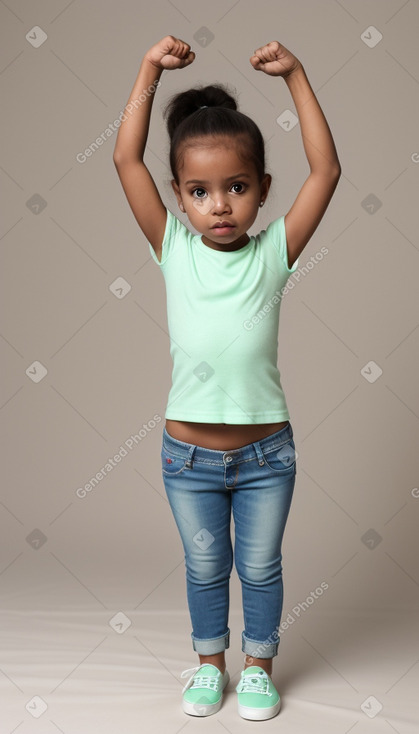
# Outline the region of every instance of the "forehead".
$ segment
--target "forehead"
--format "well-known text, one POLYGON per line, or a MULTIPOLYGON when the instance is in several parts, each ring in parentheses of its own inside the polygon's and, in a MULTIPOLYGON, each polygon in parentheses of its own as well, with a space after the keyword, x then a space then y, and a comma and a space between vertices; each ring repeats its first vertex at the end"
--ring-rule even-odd
POLYGON ((253 163, 242 152, 239 156, 239 148, 231 138, 206 138, 189 141, 183 152, 183 163, 180 175, 183 180, 193 177, 211 179, 218 178, 222 179, 240 172, 245 172, 252 176, 256 175, 253 163))

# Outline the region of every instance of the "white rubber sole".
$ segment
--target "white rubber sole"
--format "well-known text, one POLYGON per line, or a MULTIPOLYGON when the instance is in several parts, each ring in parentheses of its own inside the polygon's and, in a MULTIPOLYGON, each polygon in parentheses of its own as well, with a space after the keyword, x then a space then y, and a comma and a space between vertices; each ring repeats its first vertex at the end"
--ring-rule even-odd
POLYGON ((245 719, 254 720, 263 720, 271 718, 278 714, 280 710, 281 706, 281 698, 275 705, 268 708, 254 708, 248 707, 238 704, 238 712, 241 717, 245 719))
POLYGON ((214 704, 203 704, 198 702, 194 703, 186 701, 182 701, 182 707, 184 712, 190 715, 197 716, 202 716, 200 717, 211 715, 217 712, 221 708, 222 700, 214 704))

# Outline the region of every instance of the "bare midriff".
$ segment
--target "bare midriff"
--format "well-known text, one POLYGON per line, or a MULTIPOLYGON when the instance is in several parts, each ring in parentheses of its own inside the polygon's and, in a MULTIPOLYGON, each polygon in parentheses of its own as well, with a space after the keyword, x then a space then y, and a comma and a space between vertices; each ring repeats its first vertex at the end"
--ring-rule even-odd
POLYGON ((274 423, 256 424, 245 424, 203 423, 166 419, 166 429, 169 435, 178 440, 206 448, 217 450, 226 451, 239 448, 250 443, 260 440, 284 428, 289 422, 288 420, 274 423))

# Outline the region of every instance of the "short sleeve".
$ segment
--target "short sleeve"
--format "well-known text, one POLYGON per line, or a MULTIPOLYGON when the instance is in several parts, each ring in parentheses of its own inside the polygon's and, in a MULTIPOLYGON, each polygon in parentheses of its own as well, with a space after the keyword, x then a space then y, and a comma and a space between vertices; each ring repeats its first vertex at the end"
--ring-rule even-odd
POLYGON ((166 227, 165 228, 162 244, 162 248, 161 261, 158 260, 156 253, 151 243, 148 243, 150 252, 153 259, 160 267, 164 267, 168 259, 175 249, 177 243, 181 237, 188 233, 188 231, 186 227, 170 210, 166 209, 167 213, 166 227))
POLYGON ((273 244, 279 255, 288 273, 292 273, 298 268, 299 258, 294 262, 291 268, 289 268, 287 248, 287 244, 285 224, 285 215, 282 216, 270 223, 266 230, 266 235, 273 244))

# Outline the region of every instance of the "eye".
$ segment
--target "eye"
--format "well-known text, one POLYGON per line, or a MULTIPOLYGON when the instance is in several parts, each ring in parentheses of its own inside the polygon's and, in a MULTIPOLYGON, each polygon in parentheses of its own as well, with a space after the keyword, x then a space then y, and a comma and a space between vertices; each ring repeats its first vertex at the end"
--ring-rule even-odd
MULTIPOLYGON (((205 189, 204 189, 200 187, 193 189, 192 194, 193 195, 195 195, 196 192, 203 192, 204 196, 206 194, 205 189)), ((205 197, 203 196, 197 195, 197 196, 195 197, 200 199, 205 197)))
POLYGON ((239 191, 234 192, 236 193, 242 193, 245 189, 245 188, 244 184, 240 183, 241 182, 237 182, 233 184, 231 188, 237 187, 241 187, 241 190, 239 191))

